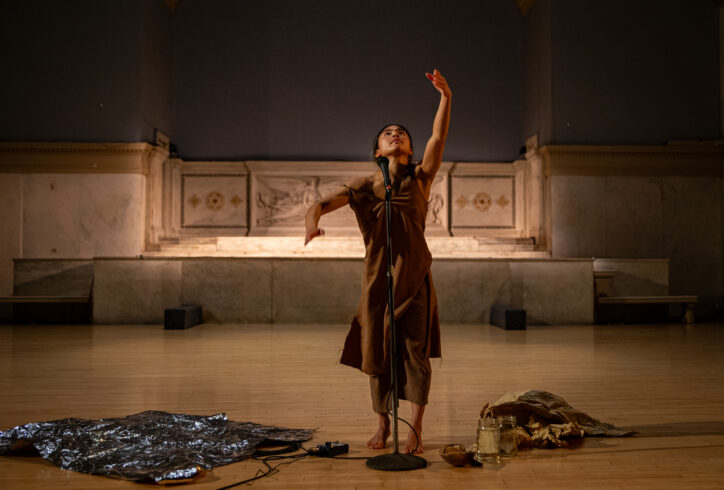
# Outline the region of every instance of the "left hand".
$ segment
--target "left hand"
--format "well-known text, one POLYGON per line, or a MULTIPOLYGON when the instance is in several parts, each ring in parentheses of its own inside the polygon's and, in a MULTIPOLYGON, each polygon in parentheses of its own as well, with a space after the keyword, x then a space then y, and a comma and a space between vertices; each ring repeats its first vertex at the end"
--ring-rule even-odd
POLYGON ((450 98, 451 96, 451 91, 444 76, 435 68, 432 74, 426 73, 427 78, 431 81, 434 87, 440 92, 443 97, 450 98))

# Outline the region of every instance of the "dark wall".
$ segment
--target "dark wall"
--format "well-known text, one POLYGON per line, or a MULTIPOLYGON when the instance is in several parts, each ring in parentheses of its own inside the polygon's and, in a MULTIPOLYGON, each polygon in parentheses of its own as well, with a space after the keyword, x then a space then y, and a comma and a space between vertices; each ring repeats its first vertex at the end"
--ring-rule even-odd
POLYGON ((141 141, 153 141, 155 128, 170 136, 172 132, 171 122, 172 106, 172 73, 173 51, 170 13, 164 2, 159 0, 140 0, 140 78, 139 82, 140 98, 140 121, 141 141))
POLYGON ((478 1, 378 1, 352 2, 321 0, 313 2, 287 1, 183 0, 174 15, 174 140, 182 156, 189 159, 369 159, 369 140, 383 124, 395 120, 409 126, 420 157, 440 98, 423 74, 437 67, 448 79, 454 92, 451 127, 445 158, 453 160, 515 160, 522 141, 523 104, 521 19, 512 0, 478 1))
POLYGON ((71 0, 60 2, 53 0, 35 0, 31 2, 4 1, 0 10, 0 53, 4 65, 0 75, 0 139, 10 141, 152 141, 154 127, 167 133, 171 133, 171 20, 169 11, 162 0, 71 0))
POLYGON ((524 113, 524 132, 521 136, 524 140, 532 135, 539 133, 539 143, 543 144, 551 141, 553 115, 552 98, 552 59, 551 0, 537 0, 527 14, 523 21, 524 65, 525 108, 524 113))
POLYGON ((243 157, 264 158, 267 154, 269 131, 269 55, 271 51, 267 41, 268 21, 264 2, 253 1, 205 2, 183 1, 174 13, 173 30, 174 59, 173 68, 173 140, 184 157, 200 159, 209 158, 230 159, 243 157))
POLYGON ((65 141, 138 141, 140 137, 138 122, 138 69, 137 56, 139 48, 137 1, 107 0, 101 2, 40 0, 31 2, 3 2, 0 18, 0 51, 4 65, 0 75, 1 110, 0 137, 4 140, 65 141))
POLYGON ((552 0, 552 21, 553 125, 551 142, 561 144, 661 144, 672 139, 716 139, 720 138, 718 31, 718 12, 715 0, 612 0, 608 1, 552 0))
POLYGON ((155 127, 170 135, 183 157, 190 159, 368 159, 368 140, 383 123, 398 120, 411 128, 420 157, 439 98, 423 74, 436 66, 447 76, 454 91, 451 128, 445 159, 455 160, 513 161, 526 137, 538 131, 542 144, 660 144, 671 139, 716 139, 720 136, 717 9, 715 0, 609 0, 538 0, 523 21, 513 0, 455 1, 370 0, 365 2, 278 0, 182 0, 173 16, 162 0, 38 0, 0 2, 0 53, 4 65, 0 73, 0 141, 151 141, 155 127))

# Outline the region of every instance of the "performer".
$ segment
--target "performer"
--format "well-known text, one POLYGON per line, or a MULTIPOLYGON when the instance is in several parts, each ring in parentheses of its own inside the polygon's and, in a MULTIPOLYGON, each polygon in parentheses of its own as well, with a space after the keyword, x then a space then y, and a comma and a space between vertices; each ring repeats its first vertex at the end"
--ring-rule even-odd
MULTIPOLYGON (((392 182, 391 215, 395 318, 398 341, 398 397, 411 402, 413 426, 419 437, 419 444, 412 429, 408 435, 405 451, 422 453, 422 422, 430 388, 431 371, 430 358, 440 357, 440 335, 436 295, 430 272, 432 258, 424 237, 425 222, 432 183, 440 167, 450 119, 451 91, 444 77, 438 70, 425 74, 440 94, 440 102, 421 163, 415 164, 412 159, 413 149, 411 135, 401 124, 386 125, 373 139, 373 157, 388 157, 390 178, 392 182)), ((370 376, 373 407, 378 416, 378 430, 368 443, 368 448, 383 449, 390 434, 390 421, 387 410, 391 404, 389 344, 389 314, 387 310, 385 184, 380 171, 370 176, 356 179, 319 200, 308 209, 305 219, 306 231, 305 243, 325 233, 318 226, 321 216, 347 205, 354 210, 363 237, 366 250, 361 298, 344 345, 341 362, 358 369, 370 376)))

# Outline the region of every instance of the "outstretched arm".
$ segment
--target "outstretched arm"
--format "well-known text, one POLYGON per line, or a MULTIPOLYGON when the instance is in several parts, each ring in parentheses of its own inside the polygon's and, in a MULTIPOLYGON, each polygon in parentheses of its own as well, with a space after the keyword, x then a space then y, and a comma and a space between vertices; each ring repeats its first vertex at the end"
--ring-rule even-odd
POLYGON ((305 217, 306 234, 305 241, 305 245, 314 238, 324 234, 324 230, 318 228, 319 221, 322 215, 329 213, 344 206, 349 203, 348 195, 348 191, 346 187, 341 187, 314 203, 308 210, 305 217))
POLYGON ((426 75, 433 85, 440 93, 440 102, 437 113, 434 120, 432 134, 427 143, 422 162, 422 168, 430 183, 441 166, 444 147, 448 132, 450 117, 452 94, 446 80, 436 68, 432 74, 427 73, 426 75))

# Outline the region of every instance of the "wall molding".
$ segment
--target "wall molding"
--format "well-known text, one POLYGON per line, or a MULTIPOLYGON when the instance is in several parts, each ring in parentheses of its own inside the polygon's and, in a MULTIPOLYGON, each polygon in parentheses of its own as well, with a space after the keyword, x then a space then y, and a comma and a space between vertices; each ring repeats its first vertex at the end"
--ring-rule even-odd
POLYGON ((152 162, 165 161, 168 157, 168 151, 145 142, 135 143, 90 143, 0 142, 0 173, 134 173, 148 176, 152 162))
POLYGON ((538 150, 544 161, 543 168, 545 177, 561 175, 624 176, 709 176, 722 177, 724 168, 724 146, 719 142, 669 144, 665 146, 594 146, 572 145, 547 145, 538 150))

